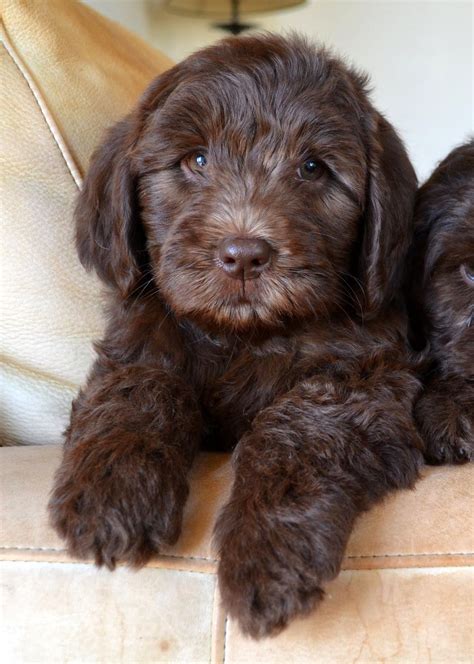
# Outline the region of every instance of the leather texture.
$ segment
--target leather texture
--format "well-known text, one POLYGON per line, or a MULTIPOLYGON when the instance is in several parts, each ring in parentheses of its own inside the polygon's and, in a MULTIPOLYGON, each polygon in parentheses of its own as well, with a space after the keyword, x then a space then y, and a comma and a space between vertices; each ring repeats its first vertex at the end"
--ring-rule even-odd
POLYGON ((98 143, 105 128, 119 119, 132 107, 151 79, 174 64, 168 57, 154 49, 138 37, 84 5, 73 0, 1 0, 0 5, 4 29, 19 58, 27 69, 69 150, 72 158, 79 170, 84 173, 92 150, 98 143))
POLYGON ((105 129, 127 112, 152 78, 170 66, 171 61, 125 30, 81 4, 67 0, 0 0, 2 18, 0 45, 2 92, 0 99, 0 154, 1 218, 0 253, 2 286, 0 299, 1 413, 0 438, 2 445, 59 443, 68 419, 71 400, 84 380, 93 358, 92 340, 100 337, 103 327, 100 284, 94 276, 86 274, 76 256, 73 241, 72 212, 74 201, 90 156, 105 129))
POLYGON ((0 570, 5 586, 2 623, 3 662, 148 662, 277 663, 296 662, 365 663, 379 662, 422 663, 471 662, 474 645, 471 619, 474 609, 474 514, 472 508, 474 488, 474 466, 429 469, 413 491, 400 492, 361 518, 350 541, 341 576, 328 586, 326 601, 305 620, 297 620, 277 638, 254 642, 242 636, 237 626, 224 615, 216 595, 216 559, 211 540, 213 523, 228 494, 233 477, 228 455, 201 454, 190 476, 191 489, 179 542, 137 573, 121 567, 117 572, 97 571, 91 563, 70 559, 47 522, 46 505, 53 474, 59 463, 62 450, 57 446, 8 447, 0 451, 0 478, 2 513, 0 519, 0 570))
POLYGON ((10 664, 21 662, 50 664, 68 662, 86 663, 155 662, 209 662, 211 653, 211 636, 213 600, 216 582, 215 576, 201 572, 145 569, 138 573, 122 568, 113 573, 98 571, 89 565, 68 563, 58 564, 44 562, 30 563, 0 561, 0 574, 8 576, 10 581, 5 594, 9 609, 4 621, 3 662, 10 664), (44 609, 56 604, 57 610, 44 609))

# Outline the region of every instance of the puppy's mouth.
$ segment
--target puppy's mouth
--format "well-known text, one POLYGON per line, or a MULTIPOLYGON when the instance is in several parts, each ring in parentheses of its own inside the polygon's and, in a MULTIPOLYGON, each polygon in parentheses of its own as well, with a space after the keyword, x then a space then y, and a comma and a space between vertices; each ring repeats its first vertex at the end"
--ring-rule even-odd
POLYGON ((242 279, 239 285, 239 289, 235 296, 238 304, 243 305, 247 305, 251 306, 252 303, 251 292, 255 290, 255 284, 253 284, 247 280, 242 279))
POLYGON ((246 305, 251 306, 252 304, 251 300, 244 294, 240 294, 242 295, 237 296, 237 303, 240 305, 246 305))
POLYGON ((255 279, 225 280, 222 284, 222 291, 229 306, 244 307, 252 308, 257 307, 262 304, 264 287, 263 278, 260 277, 255 279))
POLYGON ((238 264, 229 261, 230 269, 225 269, 222 261, 205 259, 181 260, 178 264, 172 254, 171 259, 161 256, 160 271, 157 280, 162 295, 178 317, 190 320, 211 332, 236 333, 240 335, 273 332, 302 323, 306 320, 325 313, 327 308, 322 296, 332 292, 328 285, 328 280, 322 280, 315 271, 304 266, 281 265, 276 258, 263 264, 261 257, 256 257, 260 261, 240 268, 238 264))

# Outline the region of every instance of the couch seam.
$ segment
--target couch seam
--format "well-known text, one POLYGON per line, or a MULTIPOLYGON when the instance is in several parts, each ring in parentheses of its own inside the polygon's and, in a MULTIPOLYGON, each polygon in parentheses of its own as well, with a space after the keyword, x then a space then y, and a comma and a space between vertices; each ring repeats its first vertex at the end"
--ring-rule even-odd
MULTIPOLYGON (((5 563, 16 563, 18 562, 31 564, 30 563, 50 565, 62 564, 79 565, 84 565, 96 569, 96 566, 90 561, 86 560, 82 561, 72 560, 43 560, 21 559, 14 559, 12 560, 0 558, 0 564, 5 563)), ((146 567, 143 569, 159 570, 183 572, 187 572, 199 574, 204 574, 210 576, 215 576, 215 572, 207 570, 201 570, 186 568, 172 567, 174 568, 158 567, 146 567)), ((227 629, 228 617, 227 615, 225 620, 224 641, 224 660, 225 658, 225 648, 227 629)), ((443 568, 452 569, 464 568, 464 566, 454 565, 447 565, 443 568)), ((119 565, 116 569, 130 569, 125 565, 119 565)), ((443 569, 431 565, 429 567, 421 569, 443 569)), ((343 571, 354 571, 352 570, 340 570, 343 571)), ((366 570, 355 570, 358 571, 368 571, 366 570)), ((465 568, 470 570, 470 566, 465 568)), ((406 570, 411 568, 402 568, 406 570)))
MULTIPOLYGON (((452 551, 448 552, 416 553, 397 554, 393 553, 389 554, 357 555, 351 556, 347 556, 344 560, 376 559, 383 558, 429 557, 430 556, 463 556, 467 557, 474 556, 474 552, 468 551, 452 551)), ((67 550, 62 548, 44 547, 0 546, 0 551, 38 551, 62 553, 67 554, 67 550)), ((218 558, 179 555, 173 554, 163 554, 163 557, 172 558, 180 560, 195 560, 209 562, 217 562, 218 558)))
POLYGON ((436 552, 428 553, 430 552, 420 553, 410 553, 398 554, 394 553, 388 554, 357 555, 352 556, 348 556, 344 559, 349 560, 367 559, 378 558, 404 558, 409 557, 448 556, 464 556, 468 557, 474 555, 474 552, 467 551, 465 552, 455 552, 452 551, 448 552, 436 552))
MULTIPOLYGON (((209 663, 211 664, 212 660, 212 650, 215 637, 214 617, 215 613, 216 603, 216 587, 214 587, 212 603, 211 610, 210 641, 209 663)), ((216 579, 215 582, 216 584, 216 579)))
MULTIPOLYGON (((0 551, 6 551, 10 550, 15 551, 28 551, 49 552, 61 553, 68 554, 67 550, 62 548, 44 547, 40 547, 6 546, 0 545, 0 551)), ((163 553, 163 558, 173 558, 183 560, 195 560, 209 562, 216 562, 218 559, 206 557, 187 556, 172 554, 163 553)))
POLYGON ((39 88, 35 82, 33 77, 17 52, 9 38, 5 24, 2 21, 3 31, 4 35, 0 35, 0 40, 3 44, 6 51, 13 62, 23 77, 34 98, 42 116, 60 152, 72 178, 78 189, 81 189, 82 183, 82 178, 78 167, 67 145, 39 88))
MULTIPOLYGON (((99 570, 95 565, 91 565, 90 561, 84 560, 85 561, 69 560, 47 561, 26 559, 28 560, 14 559, 15 560, 0 559, 0 564, 5 563, 32 563, 48 565, 64 564, 77 565, 84 565, 99 570)), ((215 576, 214 573, 206 570, 200 570, 185 568, 170 568, 170 569, 162 567, 145 567, 144 569, 184 572, 208 575, 209 576, 215 576)), ((115 569, 130 569, 126 566, 119 566, 115 569)))
POLYGON ((224 630, 223 651, 223 658, 222 663, 225 664, 226 658, 227 637, 228 621, 229 623, 228 615, 226 615, 224 625, 224 630))

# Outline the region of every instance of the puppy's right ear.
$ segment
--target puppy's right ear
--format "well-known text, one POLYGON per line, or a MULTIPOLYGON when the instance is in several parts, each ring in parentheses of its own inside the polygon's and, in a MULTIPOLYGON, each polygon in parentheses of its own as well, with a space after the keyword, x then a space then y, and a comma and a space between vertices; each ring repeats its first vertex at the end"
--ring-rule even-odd
POLYGON ((141 275, 137 253, 145 248, 139 244, 141 235, 135 198, 134 175, 132 171, 131 152, 138 137, 138 121, 135 113, 127 117, 109 130, 103 143, 95 152, 75 209, 76 233, 76 244, 80 260, 87 269, 95 269, 102 280, 110 286, 118 288, 125 297, 137 285, 141 275))
POLYGON ((167 71, 153 81, 142 97, 136 109, 128 116, 109 130, 103 142, 93 155, 87 175, 75 209, 76 235, 76 245, 81 262, 88 269, 94 269, 105 283, 118 290, 125 297, 135 289, 143 276, 142 266, 147 262, 144 230, 141 223, 137 198, 135 155, 141 138, 146 129, 148 118, 160 107, 182 79, 187 69, 181 64, 167 71))

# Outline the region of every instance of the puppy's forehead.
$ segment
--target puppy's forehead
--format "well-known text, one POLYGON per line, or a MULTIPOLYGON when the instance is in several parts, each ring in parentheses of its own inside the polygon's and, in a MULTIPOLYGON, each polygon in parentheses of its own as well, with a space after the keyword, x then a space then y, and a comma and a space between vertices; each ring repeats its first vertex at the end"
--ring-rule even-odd
POLYGON ((230 117, 243 119, 257 115, 278 117, 289 107, 303 106, 317 100, 327 99, 317 82, 304 87, 291 80, 270 80, 252 76, 242 72, 203 73, 189 82, 184 81, 169 97, 162 111, 172 113, 179 104, 189 111, 206 111, 217 116, 223 114, 222 118, 230 117))
POLYGON ((280 132, 285 135, 310 133, 315 130, 328 133, 335 132, 351 134, 359 129, 361 112, 356 109, 360 104, 355 85, 345 68, 337 61, 329 60, 325 54, 312 53, 312 59, 305 51, 304 55, 292 54, 288 57, 271 58, 267 53, 248 62, 244 59, 218 66, 214 63, 204 63, 192 72, 192 76, 185 77, 169 96, 160 113, 160 123, 162 127, 187 128, 197 134, 204 134, 203 139, 210 139, 227 130, 233 132, 238 128, 250 133, 280 132))
POLYGON ((455 216, 442 218, 430 235, 430 239, 426 256, 426 268, 428 272, 439 266, 447 268, 457 268, 460 264, 465 263, 469 265, 473 265, 474 255, 474 203, 470 207, 471 214, 467 216, 456 218, 455 216))
POLYGON ((467 261, 472 264, 474 261, 474 202, 470 207, 470 214, 462 219, 458 220, 448 228, 446 229, 445 234, 443 250, 444 255, 448 257, 455 255, 459 256, 463 260, 467 261))

